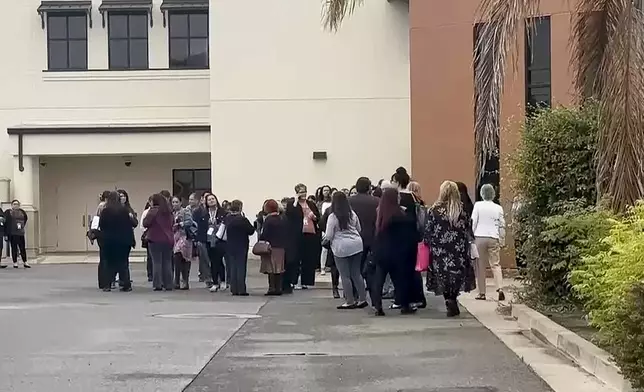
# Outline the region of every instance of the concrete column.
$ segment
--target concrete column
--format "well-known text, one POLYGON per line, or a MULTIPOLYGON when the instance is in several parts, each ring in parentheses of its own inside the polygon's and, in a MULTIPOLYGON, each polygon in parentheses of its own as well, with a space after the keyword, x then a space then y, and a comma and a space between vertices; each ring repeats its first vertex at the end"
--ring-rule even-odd
POLYGON ((26 241, 28 256, 32 258, 39 253, 39 219, 38 215, 39 199, 39 156, 23 156, 23 171, 19 171, 19 160, 17 156, 13 157, 13 164, 12 199, 18 199, 21 203, 21 208, 27 213, 28 221, 26 228, 26 241))

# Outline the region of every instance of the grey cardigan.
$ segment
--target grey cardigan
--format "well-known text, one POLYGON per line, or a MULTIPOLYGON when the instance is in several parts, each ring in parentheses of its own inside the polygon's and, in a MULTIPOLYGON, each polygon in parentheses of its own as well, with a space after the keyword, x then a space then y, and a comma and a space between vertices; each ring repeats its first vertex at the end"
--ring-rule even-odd
POLYGON ((343 258, 355 255, 363 251, 363 242, 360 234, 361 230, 360 222, 357 215, 353 211, 347 229, 343 230, 340 228, 339 221, 333 213, 329 216, 327 223, 323 242, 324 241, 330 242, 333 256, 343 258))

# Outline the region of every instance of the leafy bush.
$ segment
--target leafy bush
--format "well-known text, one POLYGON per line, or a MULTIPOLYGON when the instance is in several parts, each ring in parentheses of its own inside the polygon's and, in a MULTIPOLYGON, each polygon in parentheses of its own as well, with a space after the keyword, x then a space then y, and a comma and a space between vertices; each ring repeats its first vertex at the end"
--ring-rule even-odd
POLYGON ((639 203, 623 219, 615 220, 609 234, 602 242, 606 248, 593 255, 582 258, 583 262, 576 266, 572 272, 570 280, 578 297, 584 304, 584 308, 588 313, 592 325, 598 328, 598 343, 612 354, 626 377, 632 381, 635 387, 644 389, 644 203, 639 203))
POLYGON ((609 212, 593 207, 584 207, 585 201, 575 201, 577 202, 559 203, 554 207, 560 214, 549 217, 542 218, 540 223, 531 226, 540 230, 529 237, 523 245, 524 250, 528 248, 526 255, 528 262, 525 284, 518 297, 535 308, 549 308, 556 307, 577 308, 580 304, 571 293, 572 286, 569 282, 570 271, 582 262, 582 257, 597 254, 609 247, 601 240, 608 234, 612 224, 609 212))
POLYGON ((601 238, 603 225, 598 232, 594 231, 596 224, 604 221, 602 213, 592 209, 597 200, 595 184, 595 158, 598 123, 597 105, 591 104, 580 108, 541 109, 527 120, 518 148, 513 157, 513 166, 518 188, 517 193, 522 197, 523 205, 517 218, 520 222, 518 237, 520 241, 518 252, 524 256, 526 266, 523 272, 526 280, 521 298, 533 306, 543 306, 570 305, 575 303, 575 298, 571 294, 568 278, 570 268, 580 262, 581 255, 593 250, 585 248, 593 244, 592 239, 601 238))

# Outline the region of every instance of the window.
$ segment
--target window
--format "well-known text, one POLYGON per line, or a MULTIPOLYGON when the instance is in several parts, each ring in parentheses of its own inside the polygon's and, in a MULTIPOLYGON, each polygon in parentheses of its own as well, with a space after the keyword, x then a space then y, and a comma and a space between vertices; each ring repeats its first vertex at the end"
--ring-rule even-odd
POLYGON ((143 12, 141 13, 109 13, 108 18, 109 54, 109 69, 147 69, 149 65, 148 60, 148 14, 143 12))
MULTIPOLYGON (((480 194, 480 189, 483 184, 492 184, 496 190, 496 201, 498 202, 500 191, 500 158, 499 149, 500 147, 499 138, 497 138, 495 148, 496 152, 486 158, 482 172, 477 181, 475 191, 475 198, 478 202, 481 199, 480 194)), ((478 72, 493 72, 491 52, 484 58, 476 51, 478 43, 480 39, 481 30, 484 24, 479 23, 474 26, 473 38, 474 46, 474 78, 476 79, 478 72)), ((474 115, 476 119, 480 114, 477 105, 479 93, 475 83, 474 115)), ((493 120, 497 130, 500 130, 498 117, 493 120)), ((499 108, 497 106, 497 114, 499 108)))
POLYGON ((211 169, 175 169, 173 172, 173 195, 181 197, 184 203, 187 203, 188 198, 191 193, 196 192, 203 194, 205 192, 211 190, 211 169))
POLYGON ((546 16, 531 19, 534 26, 531 38, 526 26, 526 49, 525 68, 526 112, 529 116, 539 106, 551 106, 551 32, 550 17, 546 16))
POLYGON ((179 68, 183 68, 204 69, 209 67, 208 16, 207 11, 191 12, 186 11, 182 12, 169 12, 169 67, 174 69, 179 68))
POLYGON ((87 13, 73 13, 65 14, 55 13, 47 16, 48 70, 87 70, 87 13))

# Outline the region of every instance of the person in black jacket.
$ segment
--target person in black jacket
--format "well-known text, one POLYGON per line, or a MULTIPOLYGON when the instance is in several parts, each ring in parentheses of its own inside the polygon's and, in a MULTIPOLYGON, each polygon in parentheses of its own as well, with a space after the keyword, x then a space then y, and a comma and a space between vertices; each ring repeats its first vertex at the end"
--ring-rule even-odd
POLYGON ((3 251, 3 247, 5 240, 8 236, 8 232, 6 222, 7 224, 7 220, 4 212, 0 208, 0 269, 8 268, 7 267, 7 266, 2 264, 3 251))
POLYGON ((288 204, 285 212, 290 226, 291 234, 297 242, 296 251, 294 254, 295 259, 289 263, 287 262, 287 269, 291 269, 287 274, 290 285, 291 284, 304 289, 315 285, 315 271, 320 259, 321 249, 321 234, 319 225, 319 221, 321 217, 319 210, 314 202, 307 199, 307 187, 303 184, 299 184, 295 186, 295 190, 297 197, 293 202, 288 204), (298 284, 298 276, 302 282, 298 284), (292 264, 292 268, 288 266, 288 264, 292 264))
POLYGON ((357 194, 351 196, 349 200, 351 207, 358 217, 360 221, 361 229, 361 234, 364 249, 361 262, 361 271, 364 271, 364 265, 366 260, 369 255, 375 234, 375 227, 377 216, 377 211, 379 199, 369 194, 371 187, 371 181, 366 177, 360 177, 357 181, 355 187, 357 194))
POLYGON ((242 211, 243 203, 239 200, 233 200, 229 208, 229 213, 224 219, 226 243, 226 259, 230 277, 229 281, 231 292, 233 296, 248 296, 246 284, 247 267, 249 246, 249 237, 254 234, 255 229, 248 219, 243 215, 242 211))
POLYGON ((111 291, 111 284, 114 280, 117 272, 123 285, 121 291, 127 292, 132 290, 128 260, 131 248, 134 241, 134 223, 130 215, 130 211, 123 205, 119 202, 119 194, 116 192, 111 192, 100 215, 99 226, 101 232, 101 236, 105 250, 104 255, 107 268, 106 267, 104 276, 99 277, 99 287, 105 291, 111 291))
POLYGON ((207 192, 203 194, 204 204, 193 212, 193 219, 197 224, 197 232, 196 237, 200 263, 200 270, 207 287, 213 291, 218 291, 221 287, 225 289, 225 267, 223 263, 224 251, 222 243, 217 248, 211 240, 216 232, 218 227, 223 221, 226 213, 219 204, 218 199, 214 194, 207 192), (220 277, 222 280, 223 286, 220 286, 220 277))
POLYGON ((394 283, 397 301, 403 314, 415 313, 416 308, 412 306, 412 288, 415 269, 417 245, 421 238, 416 227, 416 222, 409 217, 401 208, 398 203, 399 193, 397 189, 387 188, 383 192, 378 209, 378 216, 376 224, 376 235, 372 248, 373 257, 376 264, 376 273, 375 282, 370 287, 372 305, 375 309, 378 316, 384 316, 382 305, 382 290, 387 274, 391 276, 394 283))
POLYGON ((268 283, 269 287, 266 295, 274 295, 278 296, 282 294, 282 276, 284 271, 285 255, 289 240, 288 224, 285 218, 279 214, 279 204, 273 199, 265 201, 263 208, 263 222, 259 233, 258 240, 268 242, 271 247, 271 253, 268 255, 262 255, 261 260, 260 273, 268 274, 268 283))
POLYGON ((17 200, 13 200, 11 204, 11 209, 7 210, 5 214, 6 224, 6 230, 8 235, 13 263, 13 268, 18 268, 18 254, 19 252, 25 269, 31 268, 27 261, 25 233, 25 228, 28 221, 28 217, 25 211, 20 207, 21 203, 17 200))

